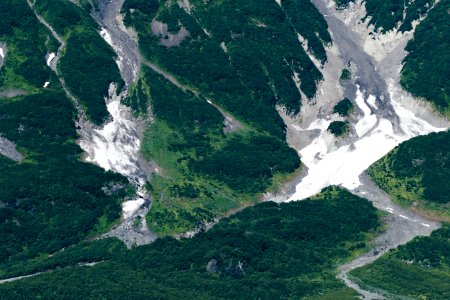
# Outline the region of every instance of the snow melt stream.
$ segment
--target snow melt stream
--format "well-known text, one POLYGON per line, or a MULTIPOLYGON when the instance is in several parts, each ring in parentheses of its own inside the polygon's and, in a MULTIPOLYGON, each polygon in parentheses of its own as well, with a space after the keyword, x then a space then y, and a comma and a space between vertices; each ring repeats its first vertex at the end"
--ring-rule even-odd
MULTIPOLYGON (((329 122, 323 121, 316 122, 311 126, 321 130, 321 134, 307 146, 299 151, 302 161, 308 167, 308 174, 296 187, 296 192, 290 197, 289 201, 300 200, 315 195, 324 188, 331 185, 340 185, 352 191, 360 186, 359 176, 371 165, 386 154, 400 143, 416 136, 445 130, 447 128, 438 128, 417 117, 410 111, 394 100, 391 103, 400 120, 401 133, 394 131, 393 125, 390 120, 376 117, 366 103, 362 92, 358 89, 355 103, 363 112, 363 116, 355 125, 356 133, 359 139, 352 144, 344 145, 334 151, 330 151, 333 138, 327 130, 329 122)), ((367 102, 371 103, 373 96, 369 96, 367 102)), ((392 90, 390 86, 391 99, 393 99, 392 90)))

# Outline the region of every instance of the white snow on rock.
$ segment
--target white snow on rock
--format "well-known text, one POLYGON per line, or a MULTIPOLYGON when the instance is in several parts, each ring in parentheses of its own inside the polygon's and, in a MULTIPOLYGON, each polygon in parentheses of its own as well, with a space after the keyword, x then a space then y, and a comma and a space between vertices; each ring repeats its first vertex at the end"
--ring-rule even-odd
POLYGON ((113 42, 111 36, 108 31, 104 28, 102 28, 100 32, 100 34, 105 41, 112 47, 113 47, 113 42))
POLYGON ((47 61, 46 62, 49 67, 52 61, 56 56, 57 55, 53 52, 49 54, 47 58, 47 61))
POLYGON ((370 95, 367 100, 367 103, 372 107, 375 109, 378 109, 378 107, 376 103, 376 98, 374 96, 370 95))
POLYGON ((145 202, 145 200, 141 198, 137 198, 139 199, 124 202, 123 204, 122 202, 122 212, 124 219, 127 219, 132 217, 141 207, 145 202))
POLYGON ((43 86, 43 88, 47 88, 50 82, 45 82, 43 86))
POLYGON ((370 109, 364 101, 362 92, 358 90, 356 102, 364 114, 362 118, 356 125, 357 134, 362 138, 352 144, 342 146, 336 150, 332 151, 330 134, 325 128, 325 120, 321 125, 319 119, 315 125, 311 124, 311 128, 320 128, 321 134, 307 146, 299 151, 302 161, 308 167, 308 174, 296 187, 296 192, 290 197, 289 201, 300 200, 315 195, 324 188, 331 185, 340 185, 350 190, 357 188, 360 184, 358 177, 371 165, 386 154, 396 146, 402 142, 416 136, 445 130, 445 128, 438 128, 417 117, 410 111, 394 100, 391 103, 400 120, 400 125, 403 133, 394 132, 392 122, 382 118, 378 119, 375 115, 370 113, 370 109))
POLYGON ((3 60, 5 56, 4 53, 3 48, 0 47, 0 56, 3 60))

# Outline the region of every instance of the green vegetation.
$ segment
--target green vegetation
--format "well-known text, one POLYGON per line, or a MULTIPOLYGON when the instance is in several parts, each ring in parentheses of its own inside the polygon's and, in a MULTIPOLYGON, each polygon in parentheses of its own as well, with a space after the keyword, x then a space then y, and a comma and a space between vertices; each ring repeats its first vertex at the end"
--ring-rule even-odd
MULTIPOLYGON (((343 117, 348 118, 351 113, 353 110, 354 106, 352 102, 347 98, 344 98, 336 104, 333 110, 333 113, 336 113, 343 117)), ((336 136, 343 136, 348 134, 349 130, 349 125, 348 121, 332 121, 327 129, 329 131, 336 136)))
MULTIPOLYGON (((118 90, 120 90, 123 84, 118 68, 114 60, 115 53, 111 48, 100 36, 98 32, 98 25, 92 20, 89 9, 83 9, 74 4, 69 1, 61 0, 41 0, 36 2, 35 8, 55 30, 66 43, 65 49, 63 49, 63 55, 58 66, 59 70, 69 89, 78 99, 87 114, 95 123, 100 124, 107 118, 108 114, 104 98, 108 93, 109 84, 112 82, 118 83, 118 90)), ((56 48, 52 51, 56 52, 56 48)))
POLYGON ((450 0, 442 0, 430 12, 425 20, 420 23, 416 29, 413 40, 408 43, 406 49, 409 53, 404 62, 401 81, 402 86, 413 94, 417 96, 423 97, 435 105, 436 108, 447 116, 450 116, 450 80, 450 55, 448 50, 450 47, 450 39, 448 33, 450 30, 450 21, 448 11, 450 0))
POLYGON ((344 121, 332 121, 327 129, 329 131, 336 136, 343 136, 347 134, 349 129, 349 125, 348 122, 344 121))
POLYGON ((344 98, 336 104, 333 110, 333 113, 336 113, 343 117, 348 117, 351 113, 353 110, 354 106, 352 102, 347 98, 344 98))
POLYGON ((351 73, 349 69, 346 68, 342 70, 340 77, 341 80, 347 80, 351 78, 351 73))
POLYGON ((28 7, 26 1, 16 0, 5 0, 0 7, 0 41, 5 42, 8 49, 8 52, 0 73, 0 90, 17 89, 30 93, 35 92, 45 84, 43 83, 50 80, 51 74, 51 70, 45 66, 45 55, 53 46, 54 41, 50 34, 37 25, 36 18, 32 11, 28 7), (38 40, 47 42, 41 43, 37 43, 38 40))
POLYGON ((74 110, 70 102, 62 92, 51 91, 24 97, 11 102, 0 103, 0 131, 2 135, 16 143, 20 151, 26 154, 25 162, 18 164, 2 156, 0 158, 0 188, 1 218, 0 226, 1 246, 0 259, 22 259, 33 257, 41 253, 50 253, 83 239, 101 216, 105 216, 110 223, 119 216, 120 209, 119 200, 125 196, 124 189, 111 196, 106 195, 101 188, 112 182, 127 184, 120 176, 103 172, 99 167, 79 162, 81 151, 74 141, 77 137, 73 123, 74 110))
MULTIPOLYGON (((104 257, 98 257, 94 249, 85 245, 80 249, 68 249, 51 257, 52 263, 47 263, 46 267, 53 267, 62 259, 61 267, 66 267, 82 261, 82 255, 104 261, 92 267, 74 267, 57 270, 34 277, 0 285, 0 293, 6 298, 50 298, 73 299, 82 295, 85 299, 114 298, 203 299, 261 299, 302 298, 309 296, 323 295, 315 299, 326 299, 336 294, 354 298, 355 294, 336 278, 336 266, 364 250, 367 242, 379 226, 375 208, 367 201, 338 188, 329 188, 310 200, 280 204, 270 202, 258 204, 221 221, 206 233, 201 233, 191 239, 181 239, 163 238, 150 245, 138 247, 126 252, 113 240, 95 242, 103 244, 97 248, 106 253, 104 257)), ((44 270, 44 267, 29 266, 27 270, 44 270)))
POLYGON ((22 89, 26 94, 17 97, 0 99, 0 132, 2 136, 16 143, 18 149, 24 156, 24 161, 18 163, 0 155, 0 263, 2 267, 9 266, 52 253, 85 239, 90 233, 106 227, 118 219, 121 208, 119 203, 126 194, 128 183, 123 177, 112 173, 106 173, 97 166, 80 162, 82 152, 76 143, 77 135, 73 121, 76 116, 76 112, 71 102, 66 96, 54 75, 45 63, 45 54, 56 47, 56 43, 45 27, 40 24, 25 1, 3 1, 0 10, 1 39, 7 43, 8 51, 4 67, 0 70, 0 90, 9 88, 22 89), (112 184, 122 185, 123 189, 107 195, 102 189, 112 184), (49 87, 45 89, 42 86, 45 81, 50 81, 49 87))
POLYGON ((380 160, 370 167, 368 171, 374 181, 391 196, 393 200, 403 205, 409 206, 414 205, 414 208, 434 211, 438 215, 448 218, 450 217, 447 206, 450 201, 450 186, 447 179, 450 178, 450 156, 448 150, 450 147, 450 132, 448 132, 434 133, 425 136, 417 137, 401 144, 380 160))
POLYGON ((431 299, 442 300, 450 298, 450 225, 444 225, 444 227, 432 233, 430 237, 418 237, 409 243, 389 252, 379 259, 374 263, 364 267, 353 270, 349 273, 356 281, 364 287, 381 292, 396 299, 395 295, 400 295, 404 297, 410 297, 414 299, 431 299))
POLYGON ((148 128, 141 150, 146 157, 155 161, 162 168, 162 175, 153 177, 148 187, 152 192, 155 201, 147 218, 149 226, 156 232, 161 235, 185 232, 195 227, 201 222, 210 221, 248 202, 253 202, 257 199, 255 195, 263 191, 271 185, 273 176, 290 173, 299 167, 299 159, 294 150, 275 137, 244 128, 226 135, 223 132, 223 117, 219 111, 205 100, 176 87, 162 76, 157 74, 144 66, 142 76, 132 96, 126 100, 135 107, 146 107, 150 101, 155 120, 148 128))
POLYGON ((367 0, 365 3, 367 14, 365 18, 371 17, 369 24, 373 24, 376 28, 381 30, 382 32, 386 32, 398 27, 400 31, 408 31, 412 29, 412 22, 424 16, 432 5, 436 2, 433 0, 397 1, 376 0, 367 0))

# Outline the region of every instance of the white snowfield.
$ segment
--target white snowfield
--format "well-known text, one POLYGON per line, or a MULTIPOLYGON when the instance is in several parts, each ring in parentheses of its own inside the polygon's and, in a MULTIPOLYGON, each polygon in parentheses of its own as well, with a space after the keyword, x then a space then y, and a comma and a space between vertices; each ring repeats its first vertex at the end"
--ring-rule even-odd
POLYGON ((52 52, 52 53, 49 54, 46 62, 49 67, 52 61, 56 56, 56 54, 52 52))
MULTIPOLYGON (((445 130, 447 128, 438 128, 417 117, 410 111, 394 100, 391 103, 400 121, 400 125, 403 133, 394 132, 391 121, 382 118, 378 119, 375 114, 371 114, 371 110, 364 101, 362 91, 357 91, 356 105, 365 113, 355 126, 356 132, 360 139, 352 144, 343 146, 334 151, 328 152, 333 138, 327 130, 325 125, 330 122, 323 120, 318 120, 310 125, 308 129, 316 128, 321 130, 321 134, 307 146, 299 151, 302 161, 308 167, 308 174, 296 187, 296 191, 287 201, 301 200, 316 194, 326 187, 332 185, 339 185, 351 190, 356 189, 360 184, 358 177, 371 165, 386 154, 400 143, 416 136, 445 130)), ((368 100, 371 105, 375 103, 372 95, 368 100)), ((392 98, 392 90, 390 86, 389 90, 392 98)))
MULTIPOLYGON (((93 162, 108 171, 111 170, 124 175, 129 178, 135 177, 134 174, 137 170, 137 159, 140 147, 140 141, 137 132, 136 124, 130 118, 130 113, 128 108, 120 104, 120 97, 114 97, 111 102, 107 104, 107 108, 113 120, 100 129, 95 129, 91 141, 81 140, 80 145, 87 153, 86 161, 93 162)), ((141 184, 146 183, 143 179, 135 178, 144 182, 137 182, 141 184)))
POLYGON ((4 53, 3 48, 0 47, 0 56, 3 60, 5 56, 4 53))

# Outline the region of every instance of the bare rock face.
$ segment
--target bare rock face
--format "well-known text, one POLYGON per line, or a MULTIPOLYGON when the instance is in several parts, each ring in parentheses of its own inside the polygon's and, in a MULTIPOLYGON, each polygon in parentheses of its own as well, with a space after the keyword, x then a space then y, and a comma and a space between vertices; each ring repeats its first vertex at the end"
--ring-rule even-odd
POLYGON ((151 28, 153 35, 160 37, 160 43, 164 46, 169 48, 170 47, 179 46, 186 38, 190 36, 190 32, 182 26, 176 34, 173 34, 169 32, 167 24, 156 20, 153 20, 151 24, 151 28))
POLYGON ((211 259, 208 263, 206 267, 206 271, 210 273, 218 273, 219 269, 217 264, 217 260, 215 259, 211 259))
POLYGON ((7 139, 0 136, 0 154, 5 156, 17 162, 22 162, 23 158, 22 154, 16 150, 16 145, 12 142, 7 139))

